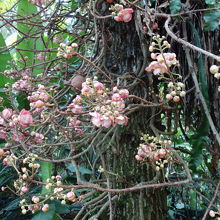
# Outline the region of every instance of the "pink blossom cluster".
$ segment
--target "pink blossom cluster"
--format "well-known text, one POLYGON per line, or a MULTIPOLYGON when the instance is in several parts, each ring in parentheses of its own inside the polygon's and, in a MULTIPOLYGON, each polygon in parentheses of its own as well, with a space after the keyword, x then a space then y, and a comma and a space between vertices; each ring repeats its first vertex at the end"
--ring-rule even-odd
POLYGON ((160 160, 158 159, 162 159, 166 158, 168 151, 166 147, 163 147, 159 149, 158 148, 155 144, 150 144, 152 145, 142 145, 139 147, 137 155, 135 156, 136 160, 140 160, 141 161, 146 159, 150 161, 150 162, 154 162, 160 160))
POLYGON ((151 58, 157 61, 152 61, 149 65, 145 70, 148 71, 148 72, 153 70, 154 74, 155 75, 159 75, 165 73, 169 73, 169 67, 171 67, 173 65, 177 65, 178 63, 177 59, 176 58, 176 54, 174 53, 164 53, 160 54, 156 53, 151 53, 151 58))
POLYGON ((42 143, 44 139, 44 135, 40 133, 32 131, 30 135, 34 138, 33 139, 32 141, 33 141, 37 144, 41 144, 42 143))
POLYGON ((131 21, 132 19, 132 13, 134 12, 132 8, 126 8, 120 11, 119 12, 117 15, 118 16, 114 16, 114 20, 120 22, 124 22, 126 23, 131 21))
POLYGON ((36 57, 38 61, 43 61, 45 58, 45 53, 41 52, 38 54, 37 53, 37 57, 36 57))
POLYGON ((31 87, 31 85, 29 81, 27 80, 21 80, 23 79, 16 81, 12 86, 13 90, 16 91, 25 91, 30 89, 31 87))
POLYGON ((74 43, 73 43, 69 46, 63 43, 62 42, 59 46, 57 56, 59 57, 63 57, 67 59, 68 59, 72 58, 75 54, 76 50, 75 52, 76 48, 78 48, 78 44, 74 43))
POLYGON ((31 102, 30 105, 31 109, 36 111, 37 112, 41 112, 44 105, 45 107, 45 104, 48 104, 48 101, 49 97, 50 97, 45 88, 44 85, 39 84, 38 87, 37 91, 32 92, 31 96, 28 96, 28 100, 31 102))
POLYGON ((114 16, 114 20, 118 22, 124 22, 126 23, 131 21, 133 12, 134 12, 132 8, 124 8, 123 5, 119 4, 114 4, 116 5, 112 6, 111 7, 109 10, 113 11, 112 14, 114 16))
MULTIPOLYGON (((32 86, 30 82, 31 77, 30 76, 30 70, 28 69, 27 68, 24 72, 18 73, 15 75, 20 77, 23 78, 16 81, 16 82, 12 84, 12 89, 15 91, 21 92, 19 91, 25 91, 30 90, 32 86)), ((9 75, 10 77, 10 74, 9 75)))
POLYGON ((156 165, 156 170, 159 170, 160 168, 164 168, 164 164, 168 163, 168 161, 170 157, 170 152, 169 148, 172 143, 170 140, 161 140, 162 137, 159 138, 147 135, 145 135, 140 139, 144 141, 144 143, 139 146, 137 154, 135 157, 136 160, 141 161, 154 162, 156 165))
MULTIPOLYGON (((129 118, 121 113, 125 107, 125 103, 124 99, 128 97, 129 93, 128 90, 124 89, 119 90, 117 87, 114 87, 112 91, 110 92, 106 89, 104 85, 95 78, 93 81, 88 77, 82 85, 81 93, 84 99, 80 96, 77 96, 69 106, 69 108, 74 114, 78 114, 82 113, 84 109, 82 104, 88 104, 85 107, 91 106, 91 102, 95 106, 90 109, 89 115, 92 116, 91 121, 95 126, 109 128, 115 124, 122 125, 126 125, 129 118)), ((71 118, 71 124, 76 126, 80 124, 80 121, 75 118, 71 118)))
POLYGON ((0 119, 0 125, 5 126, 14 127, 16 123, 23 127, 27 127, 31 125, 33 122, 33 118, 31 112, 24 109, 21 110, 19 114, 17 114, 10 109, 11 108, 7 108, 2 111, 0 119), (7 122, 8 124, 8 125, 6 124, 7 122))

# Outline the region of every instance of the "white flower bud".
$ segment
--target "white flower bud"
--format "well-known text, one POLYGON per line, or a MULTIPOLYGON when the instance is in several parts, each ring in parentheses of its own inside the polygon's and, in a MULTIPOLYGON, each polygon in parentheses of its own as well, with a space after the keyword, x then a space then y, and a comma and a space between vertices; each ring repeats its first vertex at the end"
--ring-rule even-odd
POLYGON ((212 65, 210 68, 210 73, 215 74, 218 72, 219 68, 217 65, 212 65))

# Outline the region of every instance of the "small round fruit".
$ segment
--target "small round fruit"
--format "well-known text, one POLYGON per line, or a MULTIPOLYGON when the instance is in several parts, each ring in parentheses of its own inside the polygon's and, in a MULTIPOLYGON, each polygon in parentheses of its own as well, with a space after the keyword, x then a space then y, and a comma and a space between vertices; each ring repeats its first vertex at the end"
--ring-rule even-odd
POLYGON ((85 82, 85 77, 84 77, 81 75, 76 75, 76 77, 75 75, 71 81, 71 84, 72 88, 76 91, 80 91, 82 88, 82 83, 85 82))
POLYGON ((185 91, 181 91, 180 94, 181 97, 185 97, 186 96, 186 92, 185 91))
POLYGON ((217 65, 212 65, 210 68, 210 73, 215 74, 218 72, 219 68, 217 65))
POLYGON ((216 73, 215 75, 214 73, 214 77, 218 79, 220 79, 220 73, 216 73))
POLYGON ((173 99, 173 96, 171 94, 167 94, 166 97, 166 99, 171 100, 173 99))
POLYGON ((170 94, 173 96, 176 96, 176 92, 174 91, 173 90, 170 94))
POLYGON ((173 99, 174 102, 179 102, 180 101, 180 97, 179 96, 175 96, 173 99))

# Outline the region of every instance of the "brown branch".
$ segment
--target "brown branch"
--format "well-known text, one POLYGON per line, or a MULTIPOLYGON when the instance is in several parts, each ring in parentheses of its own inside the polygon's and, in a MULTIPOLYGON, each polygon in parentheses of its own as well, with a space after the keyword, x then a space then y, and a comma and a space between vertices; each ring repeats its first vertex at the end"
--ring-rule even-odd
MULTIPOLYGON (((194 181, 188 179, 186 180, 173 182, 169 182, 152 184, 138 186, 130 187, 131 188, 116 189, 104 188, 100 186, 96 185, 89 185, 91 184, 85 185, 60 185, 60 187, 67 189, 86 189, 84 188, 90 189, 94 189, 98 191, 104 192, 119 193, 125 193, 138 191, 144 189, 148 189, 153 188, 153 189, 165 187, 174 186, 184 185, 190 183, 194 181)), ((46 185, 47 183, 31 179, 27 179, 27 181, 41 185, 46 185)))
POLYGON ((184 45, 186 47, 203 54, 209 57, 211 57, 216 60, 219 61, 220 61, 220 56, 218 56, 214 54, 200 48, 195 46, 184 40, 180 38, 179 38, 170 30, 169 26, 170 20, 171 22, 171 17, 169 16, 166 21, 164 26, 169 36, 175 40, 179 43, 184 45))

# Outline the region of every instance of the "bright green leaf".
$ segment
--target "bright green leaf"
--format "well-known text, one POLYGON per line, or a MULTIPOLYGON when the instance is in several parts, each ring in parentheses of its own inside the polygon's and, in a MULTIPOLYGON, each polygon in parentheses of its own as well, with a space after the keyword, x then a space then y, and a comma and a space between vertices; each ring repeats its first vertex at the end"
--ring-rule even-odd
MULTIPOLYGON (((43 182, 46 182, 48 178, 51 178, 53 169, 53 164, 50 162, 45 162, 43 161, 39 164, 41 165, 42 179, 43 182)), ((51 192, 51 190, 47 190, 44 186, 42 189, 42 193, 46 193, 51 192)))

